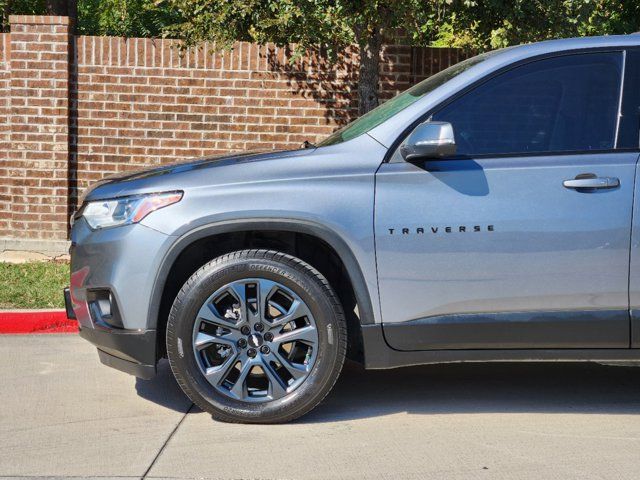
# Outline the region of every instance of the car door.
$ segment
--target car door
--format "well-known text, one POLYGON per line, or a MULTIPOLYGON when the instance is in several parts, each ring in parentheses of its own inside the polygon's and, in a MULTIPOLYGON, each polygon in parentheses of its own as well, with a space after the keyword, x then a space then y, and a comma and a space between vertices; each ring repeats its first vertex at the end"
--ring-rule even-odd
POLYGON ((493 75, 432 111, 430 119, 452 123, 458 154, 450 159, 405 162, 398 153, 380 167, 376 177, 375 230, 380 297, 385 337, 390 346, 398 350, 541 348, 629 348, 628 299, 630 234, 637 146, 637 110, 627 118, 621 115, 626 52, 620 51, 593 51, 532 59, 493 75))

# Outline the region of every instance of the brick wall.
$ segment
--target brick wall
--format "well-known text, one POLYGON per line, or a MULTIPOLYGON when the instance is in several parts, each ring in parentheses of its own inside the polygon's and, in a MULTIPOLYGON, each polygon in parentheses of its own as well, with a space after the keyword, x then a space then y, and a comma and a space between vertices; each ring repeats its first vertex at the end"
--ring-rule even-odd
POLYGON ((172 40, 129 39, 102 37, 78 37, 76 41, 77 67, 76 99, 78 184, 80 188, 108 173, 192 157, 238 150, 275 149, 299 146, 306 139, 312 141, 331 132, 357 110, 353 100, 354 77, 349 63, 329 69, 316 59, 289 64, 288 53, 280 48, 238 43, 231 52, 214 53, 211 44, 180 56, 172 40))
POLYGON ((7 33, 0 33, 0 235, 6 234, 9 228, 9 221, 11 214, 10 169, 8 164, 9 162, 10 134, 10 80, 9 49, 10 35, 7 33))
POLYGON ((9 189, 11 210, 5 235, 21 238, 27 237, 63 239, 67 234, 68 203, 69 119, 68 99, 69 95, 69 21, 68 17, 42 16, 11 16, 9 75, 9 135, 8 158, 5 163, 9 176, 9 189))
MULTIPOLYGON (((314 141, 330 133, 356 116, 357 51, 346 50, 337 65, 329 65, 320 57, 313 56, 291 63, 289 49, 238 42, 232 51, 218 52, 212 44, 180 54, 175 40, 70 36, 68 20, 63 17, 11 16, 11 34, 0 34, 0 144, 5 155, 0 172, 0 239, 66 240, 68 213, 74 208, 77 196, 90 183, 112 173, 181 160, 197 156, 249 149, 273 149, 297 147, 305 140, 314 141)), ((422 79, 462 59, 458 51, 449 49, 417 49, 395 44, 384 47, 381 65, 381 99, 387 99, 422 79)))

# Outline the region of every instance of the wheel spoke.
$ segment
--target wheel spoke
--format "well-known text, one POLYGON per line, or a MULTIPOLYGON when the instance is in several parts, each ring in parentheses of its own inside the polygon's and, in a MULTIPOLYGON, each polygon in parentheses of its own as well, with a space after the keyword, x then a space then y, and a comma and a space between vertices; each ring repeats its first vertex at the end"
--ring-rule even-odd
POLYGON ((246 398, 248 395, 245 382, 251 370, 254 365, 253 362, 248 359, 244 359, 242 362, 241 370, 238 378, 235 383, 231 389, 231 393, 233 393, 237 398, 242 399, 246 398))
POLYGON ((230 342, 235 345, 237 342, 237 340, 244 337, 241 333, 239 329, 233 329, 226 333, 221 337, 217 337, 230 342))
POLYGON ((194 344, 197 350, 201 350, 206 347, 216 342, 216 337, 202 332, 198 332, 195 339, 194 344))
POLYGON ((231 338, 225 338, 229 336, 216 336, 210 335, 204 332, 198 332, 195 339, 194 344, 197 349, 201 350, 212 344, 220 344, 234 348, 237 343, 231 338))
POLYGON ((198 313, 198 318, 207 322, 227 328, 232 329, 237 329, 238 327, 236 321, 228 318, 226 318, 219 313, 216 308, 211 302, 206 302, 200 309, 198 313))
POLYGON ((301 378, 307 374, 308 372, 307 368, 303 365, 299 364, 295 364, 291 362, 277 351, 272 351, 266 358, 267 362, 274 360, 281 364, 289 373, 295 381, 301 378))
POLYGON ((269 381, 269 385, 268 394, 272 399, 276 399, 286 395, 286 389, 287 387, 282 380, 269 363, 264 362, 260 365, 267 376, 269 381))
POLYGON ((265 320, 268 309, 268 301, 271 296, 277 288, 277 283, 269 280, 259 279, 257 287, 257 319, 261 321, 265 320))
POLYGON ((283 325, 301 317, 305 316, 309 317, 311 314, 307 306, 301 301, 296 299, 293 302, 291 306, 286 314, 273 320, 271 323, 271 327, 274 328, 282 327, 283 325))
POLYGON ((218 366, 214 367, 207 368, 205 372, 205 377, 213 386, 217 387, 225 380, 231 369, 237 361, 238 355, 234 354, 229 357, 225 362, 218 366))
POLYGON ((317 332, 315 327, 310 325, 303 327, 294 329, 281 334, 276 335, 274 338, 274 342, 281 345, 281 344, 286 343, 297 341, 303 342, 307 344, 313 344, 317 343, 317 332))
POLYGON ((248 313, 246 293, 246 283, 242 282, 243 283, 234 283, 229 286, 228 290, 236 299, 239 303, 240 314, 240 318, 237 324, 242 324, 248 321, 248 313))

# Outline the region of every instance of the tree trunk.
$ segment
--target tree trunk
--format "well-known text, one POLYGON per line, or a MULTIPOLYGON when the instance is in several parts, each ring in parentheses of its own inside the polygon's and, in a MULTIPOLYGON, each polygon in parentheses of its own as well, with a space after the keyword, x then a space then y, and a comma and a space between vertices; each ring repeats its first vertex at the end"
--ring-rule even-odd
POLYGON ((380 30, 376 28, 373 33, 368 34, 366 38, 361 39, 360 44, 360 54, 359 77, 358 88, 359 114, 362 115, 368 112, 378 106, 379 63, 381 46, 381 34, 380 30))
POLYGON ((65 16, 69 16, 75 20, 77 13, 77 0, 46 0, 46 7, 48 15, 65 16))

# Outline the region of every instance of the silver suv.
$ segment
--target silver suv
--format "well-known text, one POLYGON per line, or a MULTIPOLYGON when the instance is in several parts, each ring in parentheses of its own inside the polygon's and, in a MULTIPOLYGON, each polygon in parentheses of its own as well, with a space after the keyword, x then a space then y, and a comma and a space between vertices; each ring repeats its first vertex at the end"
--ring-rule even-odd
POLYGON ((73 223, 71 287, 65 292, 69 315, 78 319, 81 336, 96 345, 102 363, 144 378, 153 376, 159 359, 167 356, 180 386, 198 406, 223 421, 271 423, 291 420, 313 409, 332 388, 347 356, 371 369, 453 361, 564 360, 620 362, 640 360, 640 200, 637 164, 639 159, 640 35, 548 41, 473 57, 427 79, 319 143, 300 150, 208 158, 103 180, 88 191, 73 223))

